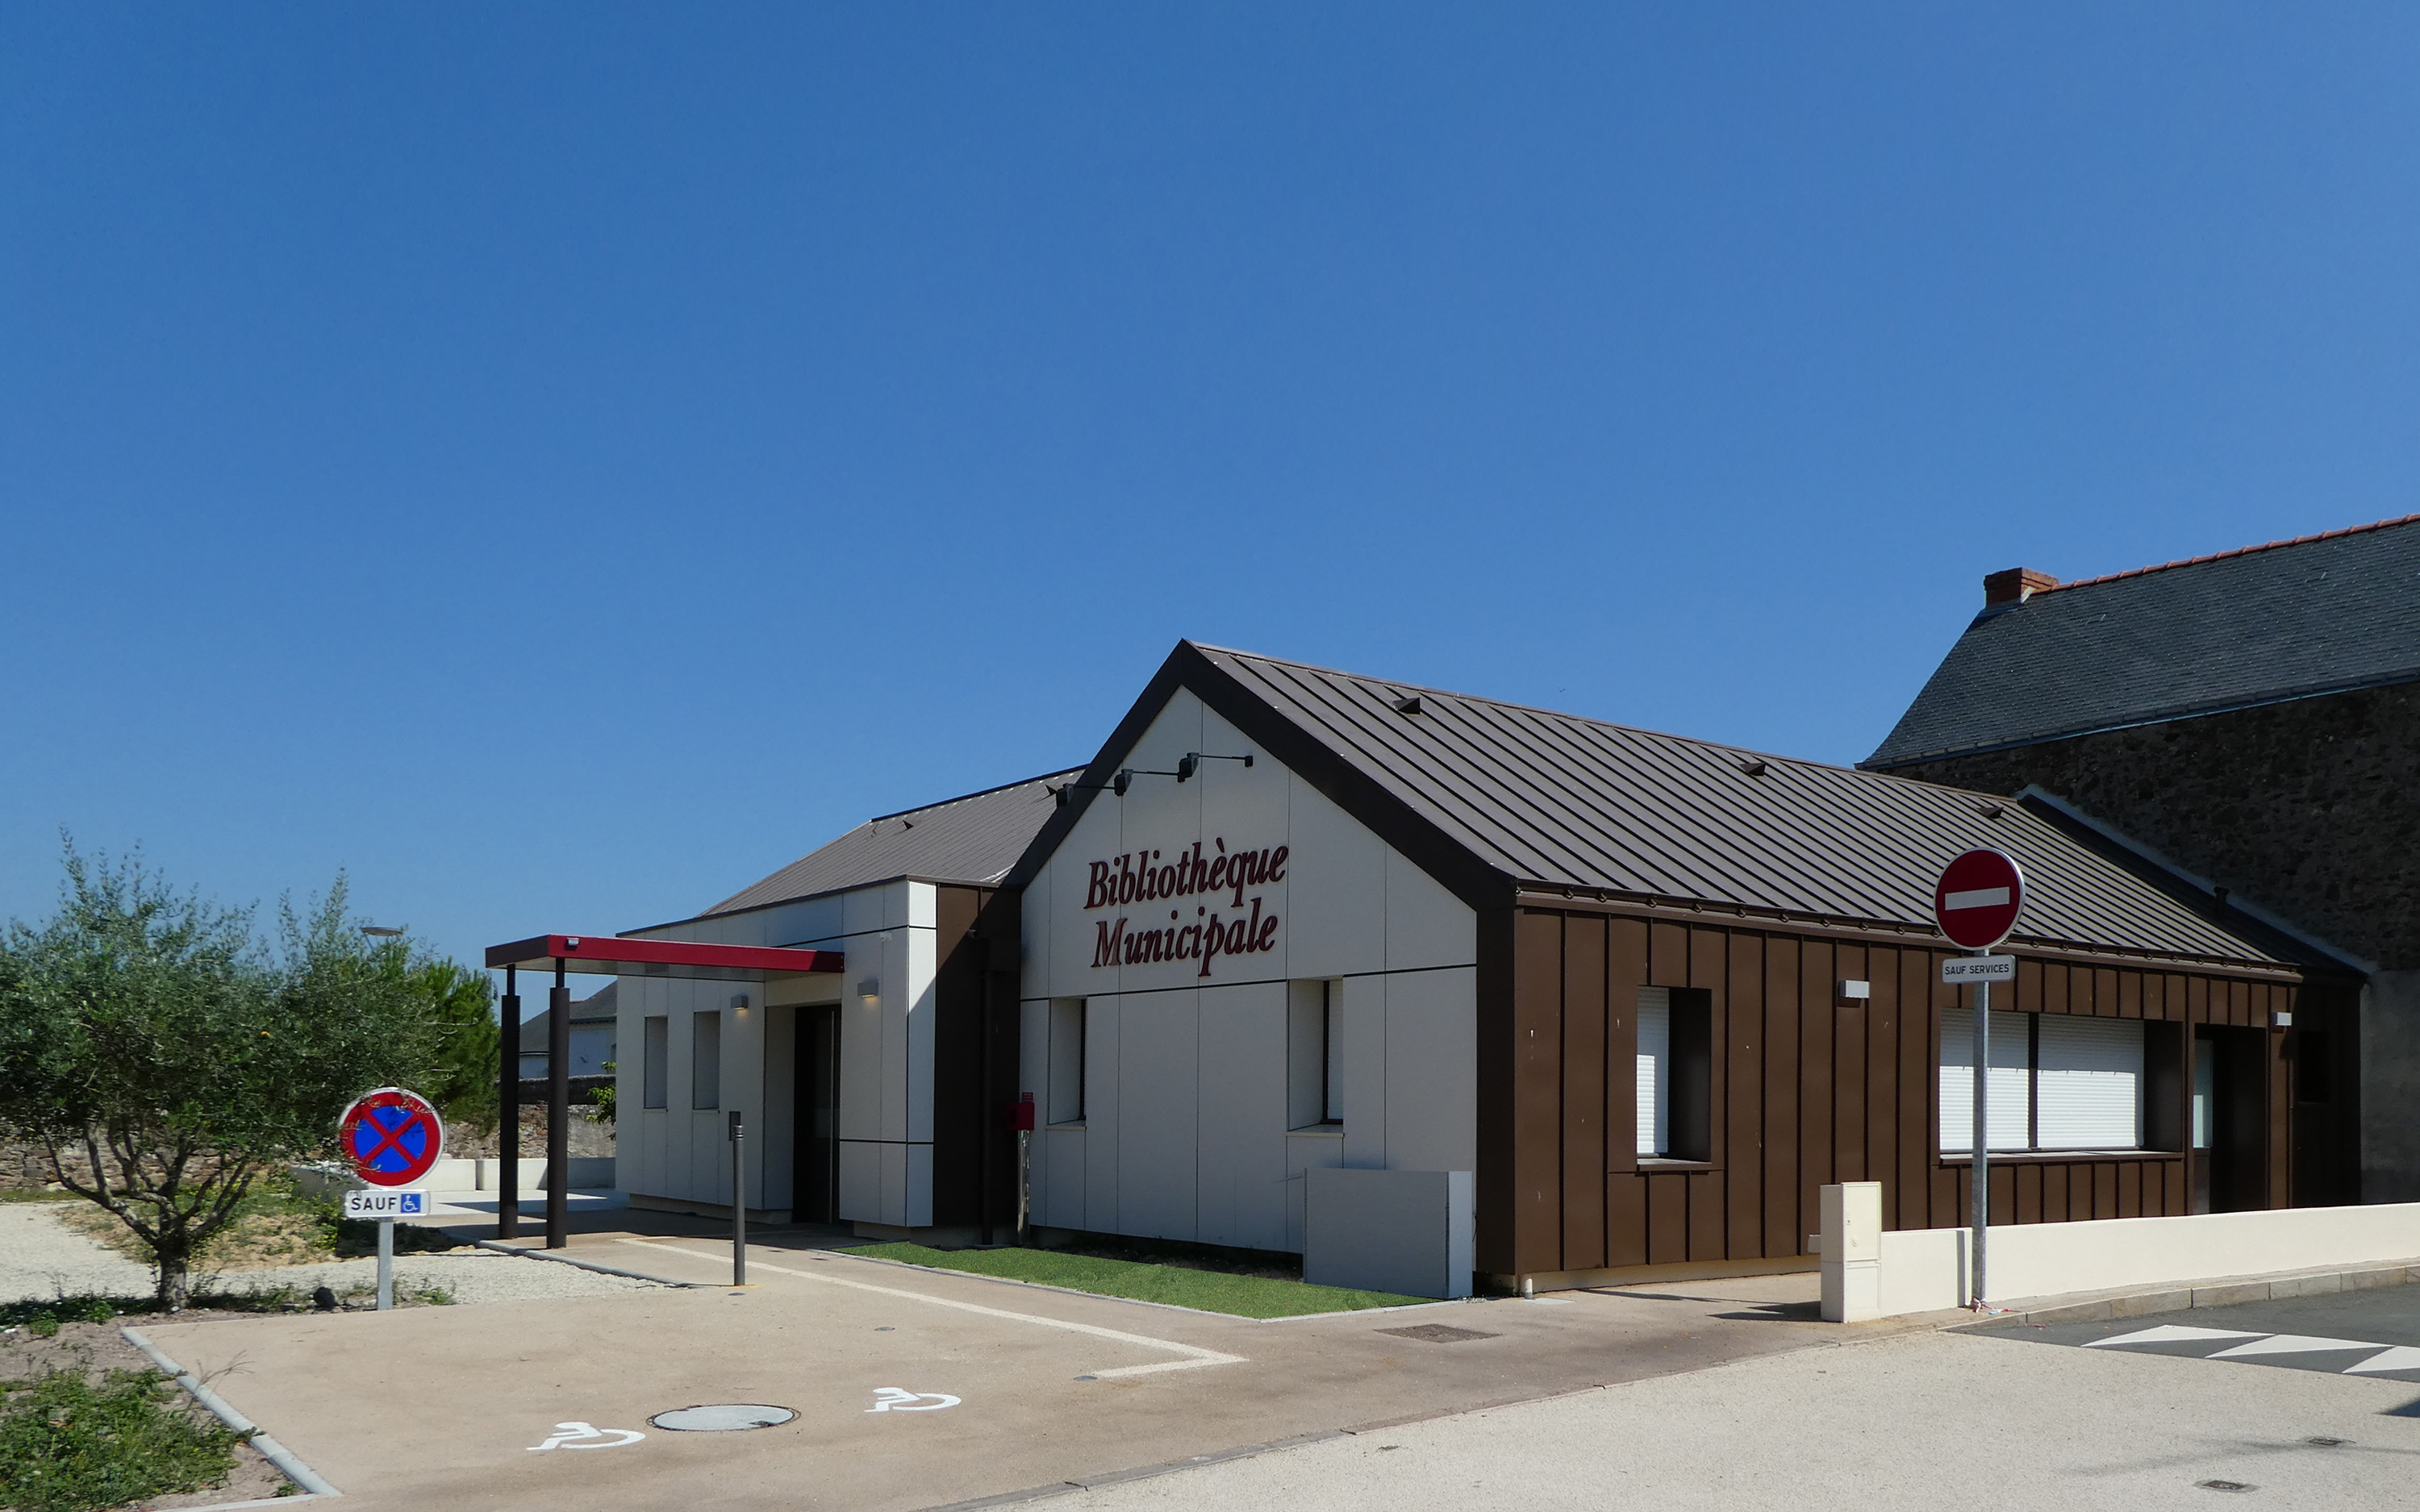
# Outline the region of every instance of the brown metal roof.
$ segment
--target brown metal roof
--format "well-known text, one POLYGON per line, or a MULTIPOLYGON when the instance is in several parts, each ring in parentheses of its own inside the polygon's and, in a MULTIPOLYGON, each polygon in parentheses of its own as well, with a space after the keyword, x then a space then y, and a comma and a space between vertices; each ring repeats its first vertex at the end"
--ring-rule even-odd
POLYGON ((933 881, 985 885, 998 883, 1055 809, 1054 788, 1078 775, 1065 770, 871 820, 708 909, 698 917, 712 917, 908 876, 933 881))
MULTIPOLYGON (((1235 702, 1240 693, 1351 769, 1331 780, 1346 808, 1414 816, 1512 887, 1560 888, 1931 933, 1931 887, 1945 861, 1971 847, 1994 846, 2019 859, 2030 894, 2015 942, 2200 960, 2270 964, 2285 961, 2259 929, 2231 929, 2022 806, 1961 790, 1763 753, 1235 651, 1183 642, 1154 688, 1183 683, 1246 729, 1285 734, 1235 702)), ((1111 770, 1125 752, 1105 750, 1094 769, 1111 770)), ((1131 715, 1119 734, 1129 743, 1142 722, 1131 715)))

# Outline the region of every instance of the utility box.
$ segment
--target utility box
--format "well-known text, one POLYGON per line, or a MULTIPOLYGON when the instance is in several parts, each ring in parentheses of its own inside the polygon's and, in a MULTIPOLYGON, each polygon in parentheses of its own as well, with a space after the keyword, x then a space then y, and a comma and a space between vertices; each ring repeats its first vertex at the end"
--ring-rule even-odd
POLYGON ((1444 1299, 1467 1297, 1472 1287, 1473 1181, 1472 1172, 1313 1167, 1306 1171, 1304 1279, 1313 1284, 1444 1299))

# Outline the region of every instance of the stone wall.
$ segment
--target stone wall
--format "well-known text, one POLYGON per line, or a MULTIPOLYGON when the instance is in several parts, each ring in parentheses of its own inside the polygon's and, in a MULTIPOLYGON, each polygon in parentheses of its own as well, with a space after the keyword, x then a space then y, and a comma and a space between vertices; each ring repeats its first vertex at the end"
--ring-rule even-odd
POLYGON ((2248 902, 2385 969, 2420 968, 2420 685, 2405 684, 1895 768, 1895 774, 2009 795, 2034 783, 2248 902))
POLYGON ((2035 784, 2232 894, 2378 967, 2364 989, 2360 1017, 2360 1190, 2363 1202, 2420 1202, 2420 685, 2405 684, 1900 767, 1896 774, 2009 795, 2035 784))

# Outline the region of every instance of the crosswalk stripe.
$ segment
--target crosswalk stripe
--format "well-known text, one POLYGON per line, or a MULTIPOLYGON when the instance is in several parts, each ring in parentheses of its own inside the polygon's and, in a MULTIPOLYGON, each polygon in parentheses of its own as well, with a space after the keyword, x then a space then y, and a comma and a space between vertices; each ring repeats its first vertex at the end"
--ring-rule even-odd
POLYGON ((2420 1348, 2410 1346, 2392 1346, 2374 1357, 2348 1367, 2340 1373, 2349 1374, 2374 1373, 2402 1370, 2420 1370, 2420 1348))
POLYGON ((2279 1353, 2292 1353, 2385 1349, 2384 1345, 2374 1342, 2328 1337, 2283 1334, 2271 1335, 2218 1351, 2207 1358, 2231 1358, 2279 1353))
POLYGON ((2084 1348, 2102 1348, 2178 1342, 2195 1342, 2224 1339, 2255 1339, 2266 1336, 2257 1333, 2193 1327, 2179 1325, 2164 1325, 2116 1337, 2088 1341, 2084 1348))

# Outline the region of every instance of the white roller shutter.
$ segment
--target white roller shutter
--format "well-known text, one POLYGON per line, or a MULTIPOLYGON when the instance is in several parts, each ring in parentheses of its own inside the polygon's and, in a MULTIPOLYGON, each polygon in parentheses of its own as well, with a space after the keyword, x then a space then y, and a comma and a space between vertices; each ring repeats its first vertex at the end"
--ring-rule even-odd
POLYGON ((2109 1149, 2140 1148, 2142 1133, 2144 1041, 2142 1022, 2047 1013, 2040 1015, 2037 1068, 2039 1148, 2049 1149, 2109 1149))
MULTIPOLYGON (((2018 1150, 2028 1148, 2028 1057, 2027 1027, 2024 1014, 1994 1011, 1991 1016, 1991 1069, 1989 1078, 1989 1149, 2018 1150)), ((1941 1150, 1963 1152, 1972 1150, 1972 1057, 1973 1010, 1947 1008, 1943 1014, 1939 1093, 1941 1150)))
POLYGON ((1670 1070, 1669 1033, 1670 1015, 1668 988, 1641 988, 1637 1011, 1637 1154, 1643 1156, 1660 1156, 1668 1147, 1670 1070))

